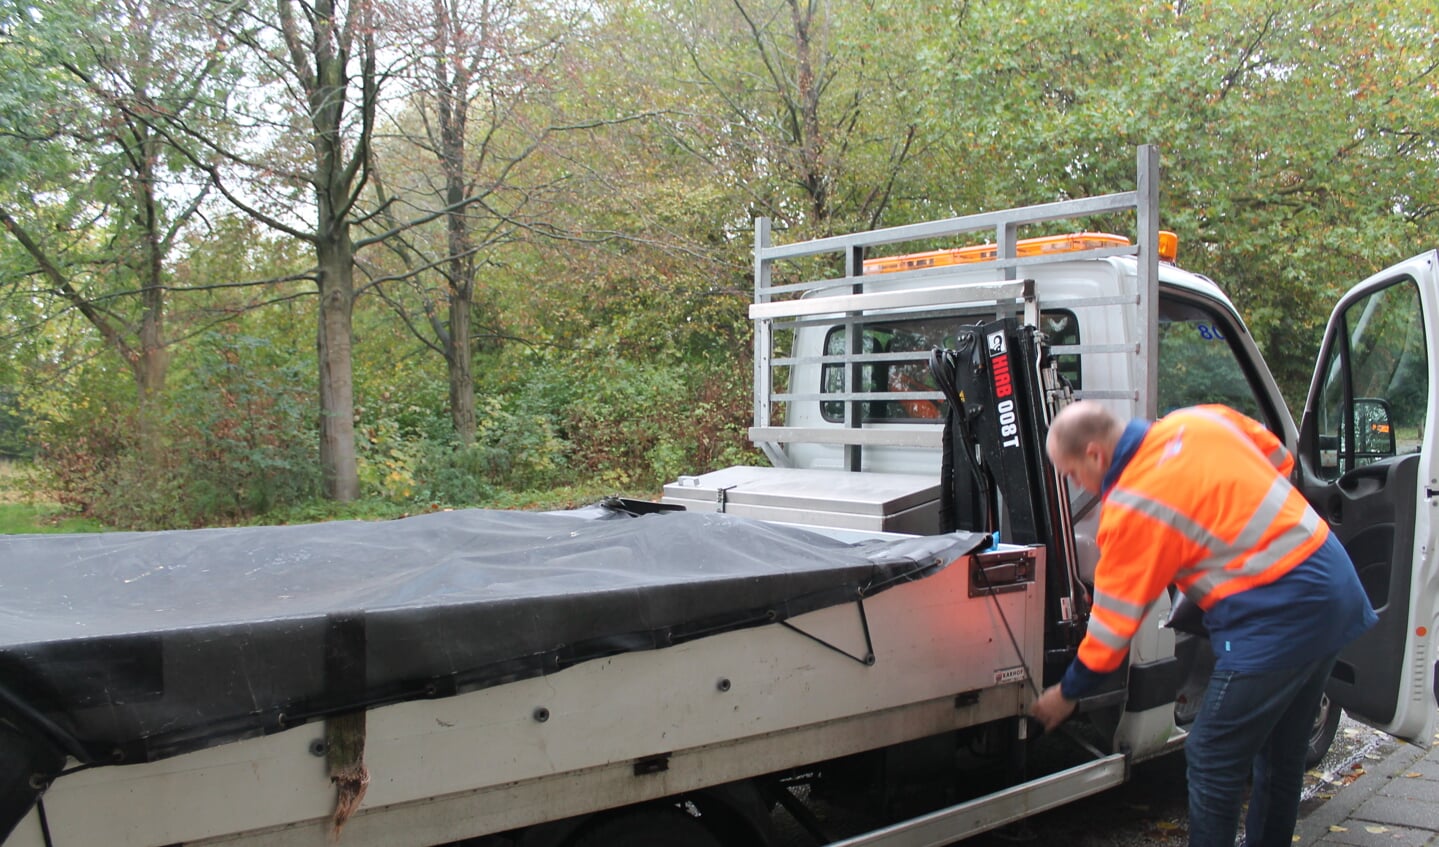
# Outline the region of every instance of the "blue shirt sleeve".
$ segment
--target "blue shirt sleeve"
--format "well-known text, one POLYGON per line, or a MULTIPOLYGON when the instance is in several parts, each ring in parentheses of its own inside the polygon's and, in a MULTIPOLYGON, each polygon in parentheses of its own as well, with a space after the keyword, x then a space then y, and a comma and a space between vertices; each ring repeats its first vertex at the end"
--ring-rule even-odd
POLYGON ((1075 700, 1082 698, 1097 688, 1112 676, 1125 670, 1124 666, 1117 670, 1107 673, 1097 672, 1089 668, 1076 657, 1071 663, 1061 680, 1060 685, 1061 693, 1066 699, 1075 700))

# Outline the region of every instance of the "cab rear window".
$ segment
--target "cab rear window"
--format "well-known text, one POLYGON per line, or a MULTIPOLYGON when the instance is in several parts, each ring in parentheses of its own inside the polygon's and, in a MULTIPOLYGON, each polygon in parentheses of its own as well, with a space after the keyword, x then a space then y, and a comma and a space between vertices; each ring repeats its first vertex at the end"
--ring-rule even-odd
MULTIPOLYGON (((932 392, 937 390, 928 366, 930 352, 936 347, 951 348, 956 347, 956 331, 968 321, 949 317, 866 325, 863 330, 861 355, 914 353, 882 361, 862 363, 859 369, 859 384, 853 387, 854 393, 932 392)), ((932 423, 942 420, 946 405, 942 400, 905 398, 861 402, 863 422, 891 422, 932 423)), ((1048 343, 1053 346, 1079 344, 1079 331, 1073 313, 1063 310, 1044 310, 1041 318, 1048 343)), ((821 394, 842 394, 845 390, 845 367, 844 363, 828 362, 821 367, 821 394)), ((824 356, 843 356, 847 349, 847 333, 845 327, 834 327, 825 335, 824 356)), ((1066 354, 1055 357, 1061 372, 1079 390, 1081 377, 1079 355, 1066 354)), ((821 414, 827 422, 844 421, 844 400, 821 400, 821 414)))

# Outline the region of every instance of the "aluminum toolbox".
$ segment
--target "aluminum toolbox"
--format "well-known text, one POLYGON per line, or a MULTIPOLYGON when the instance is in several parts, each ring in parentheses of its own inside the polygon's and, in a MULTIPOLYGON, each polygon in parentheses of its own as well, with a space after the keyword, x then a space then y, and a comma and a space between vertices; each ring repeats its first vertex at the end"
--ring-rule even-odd
POLYGON ((931 534, 939 532, 939 482, 937 470, 935 476, 787 468, 737 466, 700 475, 682 477, 664 488, 662 502, 701 512, 722 512, 771 521, 854 530, 931 534))

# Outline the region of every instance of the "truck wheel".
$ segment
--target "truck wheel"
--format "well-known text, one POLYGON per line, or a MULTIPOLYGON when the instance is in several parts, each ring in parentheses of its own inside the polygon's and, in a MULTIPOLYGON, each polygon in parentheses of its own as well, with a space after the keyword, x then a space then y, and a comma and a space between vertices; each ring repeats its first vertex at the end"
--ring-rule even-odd
POLYGON ((1318 764, 1327 753, 1336 734, 1343 708, 1332 702, 1326 695, 1321 695, 1320 706, 1310 736, 1306 753, 1306 767, 1312 767, 1318 764))
POLYGON ((571 843, 571 847, 724 847, 721 841, 701 822, 678 808, 670 807, 658 807, 622 813, 599 821, 583 830, 571 843))

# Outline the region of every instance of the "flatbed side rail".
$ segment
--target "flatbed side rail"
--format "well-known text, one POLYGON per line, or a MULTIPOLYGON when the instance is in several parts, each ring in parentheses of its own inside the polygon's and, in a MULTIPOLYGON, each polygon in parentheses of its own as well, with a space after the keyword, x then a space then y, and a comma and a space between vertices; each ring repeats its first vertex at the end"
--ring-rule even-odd
POLYGON ((834 843, 828 847, 940 847, 1026 818, 1122 784, 1128 779, 1129 765, 1126 755, 1117 753, 1062 771, 1020 784, 1004 790, 834 843))
MULTIPOLYGON (((1129 399, 1133 414, 1154 417, 1156 373, 1147 361, 1157 330, 1158 250, 1158 149, 1148 144, 1138 149, 1135 190, 778 245, 773 244, 770 219, 755 220, 754 300, 749 312, 754 324, 754 412, 750 438, 778 466, 789 466, 787 446, 794 443, 839 444, 845 449, 844 467, 860 470, 864 448, 939 446, 941 423, 914 421, 879 426, 864 420, 866 404, 876 400, 876 389, 861 386, 863 367, 895 359, 892 354, 864 350, 863 328, 867 322, 967 314, 992 307, 994 315, 1017 314, 1023 301, 1023 277, 1032 269, 1051 263, 1134 255, 1139 269, 1136 289, 1101 299, 1126 313, 1125 321, 1139 330, 1135 343, 1103 349, 1070 344, 1063 351, 1125 356, 1128 360, 1132 391, 1102 391, 1102 396, 1129 399), (963 265, 965 275, 992 274, 990 281, 954 283, 955 266, 917 268, 883 274, 885 290, 865 290, 864 259, 874 247, 976 234, 994 244, 994 258, 963 265), (819 357, 824 365, 842 369, 843 390, 823 392, 827 409, 844 409, 842 425, 796 426, 793 404, 815 402, 816 385, 795 385, 801 365, 812 365, 817 357, 798 354, 786 340, 796 328, 821 324, 845 328, 846 350, 819 357), (1021 227, 1112 213, 1134 214, 1135 244, 1031 256, 1016 255, 1021 227), (775 283, 776 264, 839 254, 843 259, 844 276, 775 283), (802 296, 820 290, 831 292, 819 297, 802 296)), ((892 387, 882 395, 889 402, 912 403, 938 400, 932 389, 892 387)))

